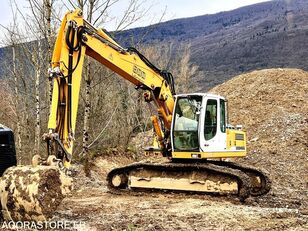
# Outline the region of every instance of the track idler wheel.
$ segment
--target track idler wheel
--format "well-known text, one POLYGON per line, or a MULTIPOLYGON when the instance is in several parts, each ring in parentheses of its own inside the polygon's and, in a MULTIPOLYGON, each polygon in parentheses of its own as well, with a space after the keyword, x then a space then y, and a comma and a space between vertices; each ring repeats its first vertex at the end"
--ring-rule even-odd
POLYGON ((115 174, 112 178, 110 182, 113 188, 115 188, 122 189, 127 187, 128 183, 128 179, 127 175, 123 174, 115 174))
POLYGON ((261 173, 254 177, 256 179, 252 180, 252 188, 250 194, 255 197, 263 195, 269 192, 271 188, 271 181, 267 175, 263 172, 261 175, 261 173))

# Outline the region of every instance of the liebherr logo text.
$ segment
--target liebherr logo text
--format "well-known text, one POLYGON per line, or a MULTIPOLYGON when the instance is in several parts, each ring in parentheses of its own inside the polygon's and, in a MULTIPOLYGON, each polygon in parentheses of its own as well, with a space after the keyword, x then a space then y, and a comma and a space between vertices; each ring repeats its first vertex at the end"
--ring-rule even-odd
POLYGON ((133 74, 134 74, 143 79, 145 79, 146 75, 147 74, 135 65, 133 67, 133 74))

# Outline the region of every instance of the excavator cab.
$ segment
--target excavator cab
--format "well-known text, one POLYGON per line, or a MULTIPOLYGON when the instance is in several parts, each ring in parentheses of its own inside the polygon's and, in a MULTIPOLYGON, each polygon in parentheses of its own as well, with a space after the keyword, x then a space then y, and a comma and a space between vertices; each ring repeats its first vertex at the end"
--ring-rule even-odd
POLYGON ((173 113, 173 122, 171 130, 172 158, 196 159, 201 158, 222 158, 246 155, 246 135, 244 131, 233 129, 227 129, 227 106, 225 98, 213 94, 195 93, 193 94, 184 94, 175 96, 175 109, 173 113))

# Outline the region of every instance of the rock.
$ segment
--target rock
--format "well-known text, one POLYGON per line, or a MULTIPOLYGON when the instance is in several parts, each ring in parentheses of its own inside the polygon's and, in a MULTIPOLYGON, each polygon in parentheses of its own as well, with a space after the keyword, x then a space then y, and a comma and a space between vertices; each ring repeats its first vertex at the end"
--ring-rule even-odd
POLYGON ((258 141, 259 138, 257 137, 254 138, 249 141, 252 142, 258 141))

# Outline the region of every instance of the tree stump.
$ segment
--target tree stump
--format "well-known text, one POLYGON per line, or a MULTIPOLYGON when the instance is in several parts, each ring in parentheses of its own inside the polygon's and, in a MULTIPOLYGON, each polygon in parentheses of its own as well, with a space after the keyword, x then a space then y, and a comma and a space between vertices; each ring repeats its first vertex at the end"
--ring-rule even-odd
POLYGON ((0 195, 3 219, 7 220, 20 221, 45 221, 52 217, 57 208, 66 195, 69 193, 72 187, 72 179, 64 174, 56 166, 38 166, 36 167, 28 166, 17 167, 12 167, 7 169, 1 178, 0 183, 0 195))

